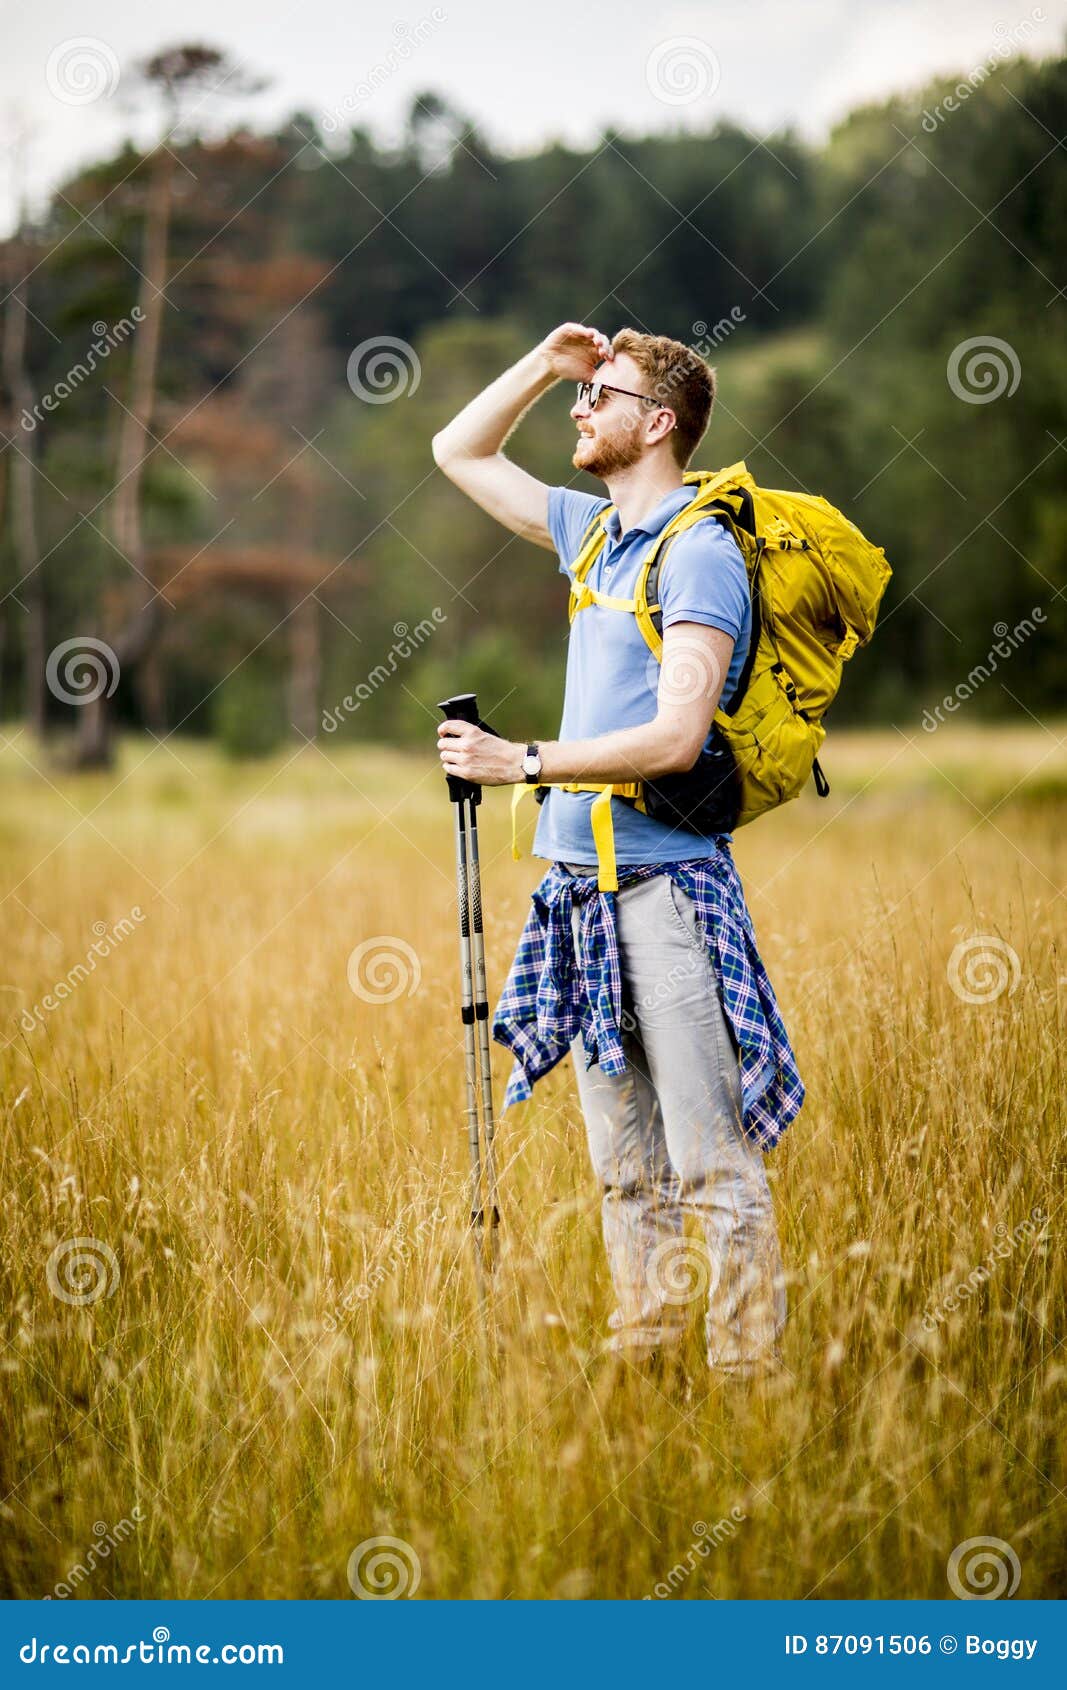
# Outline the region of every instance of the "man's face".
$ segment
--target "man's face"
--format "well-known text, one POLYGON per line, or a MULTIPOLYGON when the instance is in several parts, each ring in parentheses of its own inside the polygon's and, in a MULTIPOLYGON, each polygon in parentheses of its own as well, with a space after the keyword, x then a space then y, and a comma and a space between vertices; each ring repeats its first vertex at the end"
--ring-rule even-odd
MULTIPOLYGON (((601 480, 635 465, 644 454, 647 423, 657 414, 653 407, 642 403, 639 399, 604 391, 595 410, 590 409, 588 397, 576 402, 569 411, 580 433, 572 459, 575 468, 584 470, 601 480)), ((647 385, 641 371, 628 355, 619 353, 612 361, 603 361, 597 367, 594 378, 638 394, 647 393, 647 385)))

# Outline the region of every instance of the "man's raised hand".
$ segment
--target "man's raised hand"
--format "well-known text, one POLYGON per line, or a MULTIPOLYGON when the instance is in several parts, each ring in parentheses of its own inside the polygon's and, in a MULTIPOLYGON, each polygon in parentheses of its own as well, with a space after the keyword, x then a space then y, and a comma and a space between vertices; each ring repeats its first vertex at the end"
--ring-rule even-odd
POLYGON ((598 329, 574 323, 565 323, 551 332, 541 344, 540 350, 545 356, 553 375, 562 380, 582 381, 591 379, 598 364, 604 360, 612 360, 614 353, 611 340, 598 329))
POLYGON ((614 357, 612 343, 602 332, 584 325, 567 323, 558 327, 474 398, 432 440, 434 463, 464 492, 503 525, 547 551, 556 550, 548 525, 549 486, 507 458, 502 448, 508 436, 530 404, 558 380, 590 381, 599 363, 614 357))

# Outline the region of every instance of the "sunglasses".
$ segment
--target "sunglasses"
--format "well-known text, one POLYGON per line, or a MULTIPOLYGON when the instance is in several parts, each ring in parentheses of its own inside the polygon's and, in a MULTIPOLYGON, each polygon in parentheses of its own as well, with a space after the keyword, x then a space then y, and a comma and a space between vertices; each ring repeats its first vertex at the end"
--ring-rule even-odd
POLYGON ((597 380, 578 382, 577 387, 577 400, 579 404, 587 400, 591 411, 596 409, 603 393, 614 393, 640 399, 649 404, 658 405, 659 402, 650 396, 615 387, 597 380))

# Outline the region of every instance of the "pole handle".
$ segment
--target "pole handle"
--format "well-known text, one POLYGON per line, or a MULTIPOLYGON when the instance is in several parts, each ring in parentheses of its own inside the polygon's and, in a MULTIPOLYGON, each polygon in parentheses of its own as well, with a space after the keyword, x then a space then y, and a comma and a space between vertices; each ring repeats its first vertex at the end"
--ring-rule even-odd
MULTIPOLYGON (((441 710, 446 720, 461 720, 480 727, 484 731, 496 737, 504 737, 488 723, 479 717, 476 693, 471 692, 458 694, 437 703, 437 708, 441 710)), ((451 802, 458 803, 469 800, 473 808, 482 801, 482 789, 479 784, 467 781, 461 777, 450 775, 446 777, 451 802)))
POLYGON ((453 695, 437 704, 437 708, 441 710, 446 719, 462 720, 477 725, 479 720, 476 694, 471 692, 453 695))

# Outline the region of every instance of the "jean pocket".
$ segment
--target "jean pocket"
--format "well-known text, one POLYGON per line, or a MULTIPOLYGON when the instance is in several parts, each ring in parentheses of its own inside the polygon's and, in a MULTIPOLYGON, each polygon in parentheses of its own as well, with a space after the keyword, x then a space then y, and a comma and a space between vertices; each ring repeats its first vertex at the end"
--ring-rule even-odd
POLYGON ((740 1061, 740 1050, 736 1034, 726 1011, 718 970, 712 959, 695 900, 676 882, 669 876, 663 876, 667 889, 669 913, 674 926, 702 956, 706 964, 709 981, 709 990, 715 994, 718 1012, 716 1033, 719 1045, 723 1071, 734 1078, 740 1061))
POLYGON ((675 929, 683 934, 694 947, 706 952, 707 944, 695 901, 670 875, 664 875, 669 911, 675 929))

